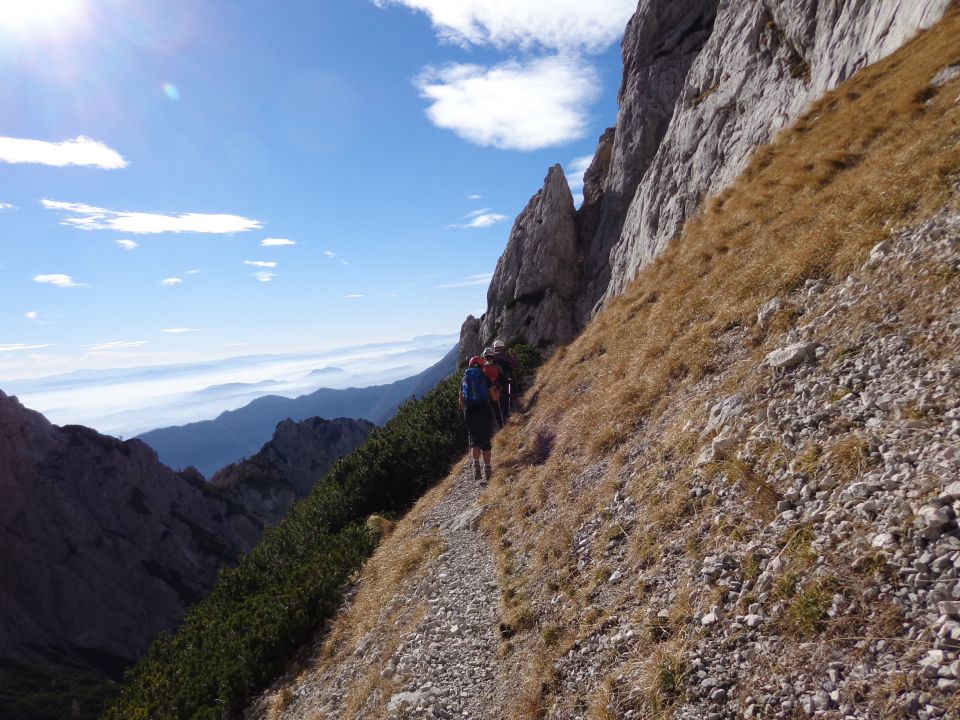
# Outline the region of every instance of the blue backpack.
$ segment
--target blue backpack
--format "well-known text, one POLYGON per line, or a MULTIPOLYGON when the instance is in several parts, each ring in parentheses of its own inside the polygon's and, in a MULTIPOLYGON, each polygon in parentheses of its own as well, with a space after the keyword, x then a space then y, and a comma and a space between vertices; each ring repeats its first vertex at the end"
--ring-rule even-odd
POLYGON ((461 387, 461 391, 465 400, 465 404, 469 407, 479 407, 489 404, 489 395, 486 378, 481 368, 477 367, 471 367, 466 370, 461 387))

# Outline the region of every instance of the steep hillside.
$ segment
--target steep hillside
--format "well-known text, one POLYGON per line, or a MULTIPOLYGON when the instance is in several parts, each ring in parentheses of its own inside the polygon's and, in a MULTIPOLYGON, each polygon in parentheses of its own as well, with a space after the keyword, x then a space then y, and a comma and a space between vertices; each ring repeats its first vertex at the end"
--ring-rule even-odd
POLYGON ((616 125, 604 132, 584 181, 584 203, 576 212, 559 166, 550 169, 544 185, 518 217, 490 285, 485 315, 466 320, 461 338, 461 358, 474 353, 496 336, 525 338, 527 342, 551 349, 573 340, 597 309, 624 290, 640 269, 661 253, 699 207, 703 196, 721 191, 738 175, 757 146, 767 142, 810 103, 866 65, 895 51, 920 28, 928 27, 940 18, 951 0, 874 0, 870 2, 801 0, 779 4, 753 0, 722 3, 717 0, 640 0, 623 38, 623 74, 616 125))
POLYGON ((224 466, 255 454, 269 440, 277 424, 287 418, 298 421, 311 417, 351 417, 381 424, 393 416, 400 404, 413 396, 421 397, 456 368, 456 351, 453 350, 431 367, 417 375, 385 385, 360 388, 332 389, 324 388, 296 398, 269 396, 262 397, 236 410, 224 412, 213 420, 154 430, 137 436, 155 449, 163 462, 174 468, 195 467, 208 477, 224 466))
POLYGON ((233 564, 257 542, 266 524, 275 524, 336 460, 363 442, 373 425, 365 421, 311 419, 298 424, 287 421, 279 426, 272 440, 247 464, 234 470, 219 488, 208 484, 195 471, 176 473, 160 463, 154 451, 138 440, 123 442, 80 426, 57 427, 0 391, 0 595, 0 717, 58 718, 77 702, 79 716, 92 718, 105 679, 119 680, 124 669, 142 655, 160 632, 175 630, 188 608, 209 594, 222 567, 233 564))
POLYGON ((419 717, 634 718, 956 717, 960 711, 960 529, 960 196, 960 11, 953 9, 940 24, 827 94, 752 159, 741 176, 685 226, 681 236, 584 330, 543 367, 522 411, 494 444, 495 480, 484 490, 458 470, 414 509, 367 563, 356 592, 310 657, 247 712, 247 717, 278 719, 419 717), (492 579, 484 565, 495 558, 500 572, 492 579))

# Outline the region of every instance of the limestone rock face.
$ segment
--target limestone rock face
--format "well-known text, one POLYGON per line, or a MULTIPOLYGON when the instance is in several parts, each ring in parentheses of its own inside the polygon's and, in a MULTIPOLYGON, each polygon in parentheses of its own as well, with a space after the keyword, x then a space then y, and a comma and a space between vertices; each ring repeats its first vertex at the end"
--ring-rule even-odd
POLYGON ((21 660, 56 660, 80 663, 114 675, 144 651, 158 632, 176 627, 188 605, 207 595, 220 568, 251 548, 263 529, 256 519, 203 482, 196 473, 176 473, 158 462, 155 451, 136 439, 124 442, 79 426, 57 427, 0 391, 0 646, 4 657, 21 660))
POLYGON ((611 278, 610 252, 620 238, 627 212, 637 187, 660 146, 674 113, 678 97, 684 89, 688 70, 711 35, 719 0, 688 0, 682 3, 657 0, 641 0, 637 11, 627 26, 623 42, 624 75, 618 96, 619 108, 615 130, 607 130, 601 138, 593 162, 585 175, 583 204, 578 213, 578 244, 584 259, 582 281, 577 313, 580 330, 588 320, 595 304, 605 293, 611 278))
POLYGON ((334 461, 361 445, 376 426, 369 421, 344 418, 330 420, 314 417, 298 422, 286 418, 278 424, 272 439, 254 456, 244 461, 227 466, 213 476, 210 483, 234 498, 262 523, 272 525, 282 519, 295 502, 307 496, 317 480, 325 474, 334 461))
MULTIPOLYGON (((941 18, 950 0, 891 0, 822 2, 811 0, 777 3, 753 1, 719 4, 711 33, 687 69, 676 67, 685 77, 666 131, 634 192, 621 235, 610 252, 611 276, 606 298, 620 293, 643 265, 660 253, 708 194, 721 190, 742 170, 751 152, 801 113, 806 105, 862 68, 895 51, 920 29, 931 25, 941 18)), ((658 86, 632 82, 631 74, 649 52, 642 35, 628 33, 624 41, 625 80, 620 109, 657 103, 661 96, 658 86)), ((656 31, 668 0, 642 0, 630 25, 650 25, 654 37, 670 31, 670 25, 656 31)), ((645 116, 636 117, 641 124, 659 121, 645 116)))
POLYGON ((488 308, 482 319, 478 338, 481 343, 489 343, 498 337, 506 341, 520 335, 529 343, 548 347, 572 338, 577 330, 573 308, 581 274, 577 262, 575 210, 571 193, 561 166, 556 164, 549 171, 543 188, 534 196, 515 221, 505 250, 498 262, 487 294, 488 308))
POLYGON ((482 349, 480 345, 480 329, 481 325, 480 320, 471 315, 469 315, 462 325, 458 350, 458 366, 468 361, 470 357, 476 354, 482 349))
POLYGON ((508 340, 517 335, 547 350, 572 339, 606 301, 623 291, 639 270, 662 251, 708 194, 719 192, 737 176, 756 147, 767 142, 811 102, 861 68, 897 50, 919 30, 939 21, 951 0, 837 0, 828 3, 815 0, 722 2, 718 0, 640 0, 623 38, 623 74, 616 125, 603 134, 584 180, 584 205, 574 214, 558 184, 563 172, 552 167, 545 186, 518 217, 488 292, 488 306, 477 338, 465 332, 460 354, 476 352, 496 335, 508 340), (572 238, 569 218, 574 217, 572 238))

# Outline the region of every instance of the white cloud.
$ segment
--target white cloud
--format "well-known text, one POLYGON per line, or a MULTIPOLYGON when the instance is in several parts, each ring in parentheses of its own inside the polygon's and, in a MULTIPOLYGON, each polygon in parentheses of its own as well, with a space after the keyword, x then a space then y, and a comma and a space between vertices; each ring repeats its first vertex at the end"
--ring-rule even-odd
POLYGON ((485 228, 508 219, 506 215, 493 212, 488 208, 482 208, 484 209, 474 210, 464 217, 470 221, 466 223, 448 225, 447 228, 468 229, 474 229, 485 228))
POLYGON ((189 275, 194 275, 198 274, 202 271, 198 269, 193 269, 186 271, 185 275, 186 274, 189 275))
POLYGON ((466 196, 466 199, 475 201, 483 198, 483 196, 478 194, 470 194, 466 196))
POLYGON ((26 318, 32 320, 36 320, 38 317, 38 311, 33 310, 25 312, 25 316, 26 318))
POLYGON ((41 204, 48 209, 65 211, 76 216, 63 219, 62 224, 85 230, 114 230, 127 233, 139 234, 192 232, 222 234, 243 232, 262 227, 263 222, 235 215, 221 214, 187 213, 176 215, 140 212, 116 211, 78 203, 73 203, 42 199, 41 204))
POLYGON ((0 210, 7 209, 14 209, 17 207, 9 203, 0 203, 0 210))
POLYGON ((168 287, 177 285, 182 284, 183 280, 178 277, 168 277, 159 282, 158 285, 162 287, 168 287))
POLYGON ((364 296, 363 294, 353 293, 344 296, 344 299, 354 299, 363 298, 364 296))
POLYGON ((171 334, 178 334, 193 333, 202 332, 204 329, 196 328, 184 328, 180 327, 178 328, 167 328, 161 329, 161 332, 171 334))
POLYGON ((342 258, 341 263, 345 266, 349 266, 349 262, 343 259, 342 258))
POLYGON ((441 39, 462 45, 475 44, 490 44, 500 47, 515 45, 525 48, 538 46, 565 49, 577 48, 593 51, 602 50, 618 40, 637 5, 636 0, 592 0, 586 3, 579 0, 483 0, 373 0, 377 6, 400 5, 428 14, 441 39))
POLYGON ((137 341, 127 341, 115 341, 106 343, 87 345, 85 347, 92 352, 105 352, 135 348, 145 345, 148 341, 143 340, 137 341))
POLYGON ((267 238, 261 241, 260 246, 265 247, 271 247, 288 246, 297 245, 296 241, 284 238, 267 238))
POLYGON ((277 268, 277 261, 263 261, 245 260, 242 262, 246 265, 263 268, 277 268))
POLYGON ((130 251, 134 249, 140 245, 136 242, 129 239, 119 239, 114 241, 115 244, 121 247, 126 251, 130 251))
POLYGON ((486 273, 484 274, 470 276, 458 282, 442 284, 435 287, 435 289, 446 289, 466 287, 488 285, 492 278, 493 273, 486 273))
POLYGON ((582 192, 584 185, 584 174, 593 160, 593 155, 575 158, 570 161, 565 169, 565 173, 571 190, 574 194, 582 192))
POLYGON ((328 258, 333 259, 336 255, 337 254, 331 251, 327 250, 325 250, 323 254, 328 258))
POLYGON ((451 130, 464 139, 479 145, 515 150, 530 151, 563 144, 584 137, 588 128, 587 106, 598 96, 600 82, 595 68, 573 57, 556 56, 536 59, 523 63, 513 60, 490 68, 471 64, 457 64, 428 68, 414 81, 422 96, 431 102, 426 114, 436 126, 451 130))
POLYGON ((6 137, 0 137, 0 161, 13 164, 26 163, 33 163, 60 167, 72 165, 77 166, 90 166, 105 169, 116 169, 125 167, 130 163, 117 152, 101 142, 85 136, 79 136, 74 139, 61 142, 52 142, 30 139, 6 137))
POLYGON ((279 274, 269 271, 261 271, 254 273, 250 276, 262 283, 270 282, 276 278, 279 274))
POLYGON ((30 350, 52 347, 55 344, 45 344, 29 345, 21 343, 16 343, 12 344, 0 344, 0 352, 6 352, 30 350))
POLYGON ((73 280, 71 276, 64 274, 38 274, 33 277, 34 282, 42 284, 50 284, 60 288, 86 287, 86 283, 78 283, 73 280))

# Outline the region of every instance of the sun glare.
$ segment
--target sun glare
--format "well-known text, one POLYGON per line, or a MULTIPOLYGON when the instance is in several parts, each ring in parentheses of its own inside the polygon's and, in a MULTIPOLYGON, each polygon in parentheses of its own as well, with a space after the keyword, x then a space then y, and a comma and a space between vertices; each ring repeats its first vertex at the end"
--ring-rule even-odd
POLYGON ((0 31, 11 31, 21 34, 37 31, 57 31, 65 29, 81 15, 86 4, 86 0, 0 0, 0 31))

